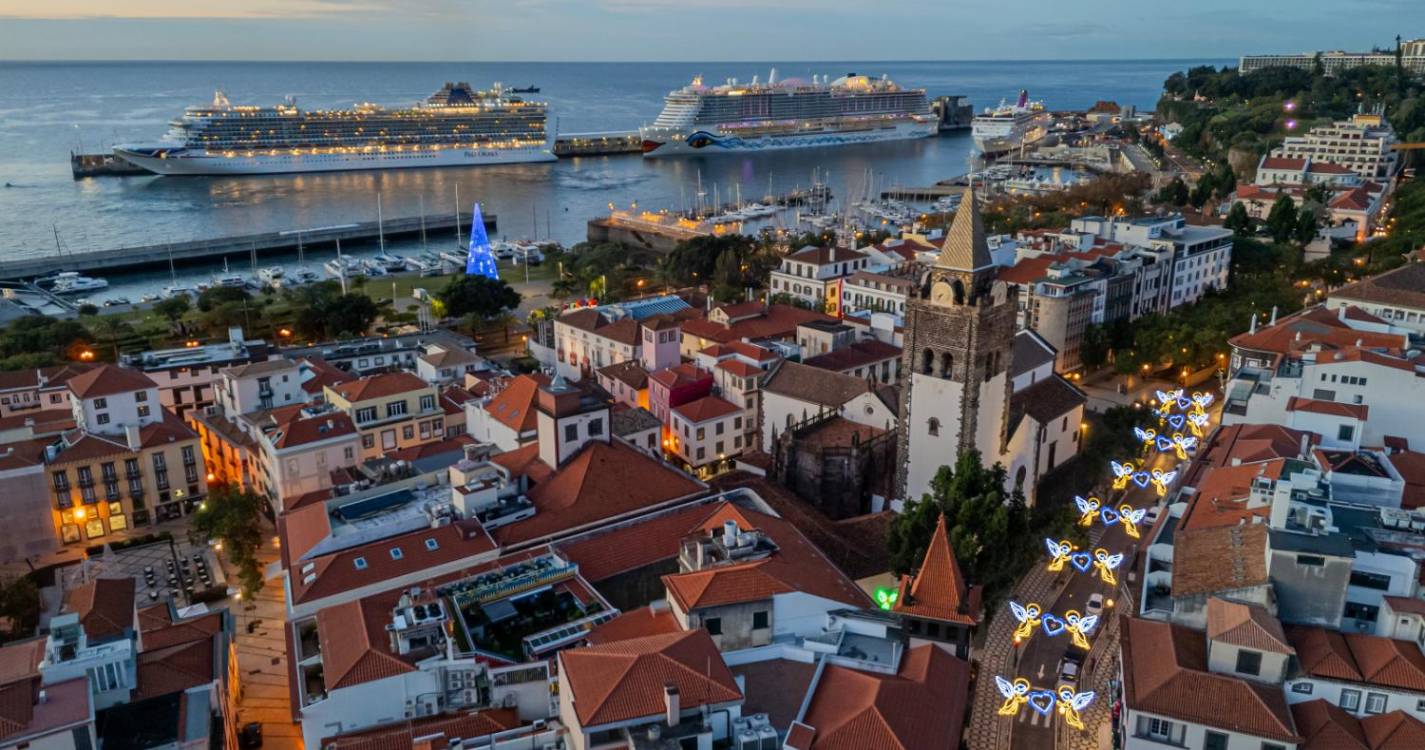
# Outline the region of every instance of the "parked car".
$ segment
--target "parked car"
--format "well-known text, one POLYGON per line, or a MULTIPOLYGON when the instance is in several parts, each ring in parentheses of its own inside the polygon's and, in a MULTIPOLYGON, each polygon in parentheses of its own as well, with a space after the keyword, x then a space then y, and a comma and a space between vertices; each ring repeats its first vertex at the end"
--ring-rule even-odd
POLYGON ((1080 671, 1082 660, 1083 658, 1071 652, 1065 654, 1059 663, 1058 674, 1060 683, 1072 685, 1077 683, 1080 671))
POLYGON ((1105 598, 1103 594, 1099 593, 1092 593, 1089 598, 1085 608, 1087 615, 1102 616, 1105 603, 1105 598))

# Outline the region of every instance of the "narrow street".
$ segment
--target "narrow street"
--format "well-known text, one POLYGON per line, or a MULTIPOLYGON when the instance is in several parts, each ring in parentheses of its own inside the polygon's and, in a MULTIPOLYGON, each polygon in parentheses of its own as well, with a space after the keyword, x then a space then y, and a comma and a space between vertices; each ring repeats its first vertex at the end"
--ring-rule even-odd
MULTIPOLYGON (((284 601, 281 579, 270 579, 252 602, 230 600, 235 619, 237 656, 241 672, 242 692, 239 704, 239 726, 256 721, 262 724, 264 750, 303 750, 300 725, 293 723, 290 708, 291 704, 283 628, 284 618, 284 601)), ((257 553, 263 568, 278 559, 279 551, 272 544, 273 533, 265 521, 264 527, 268 540, 257 553)), ((236 573, 229 566, 230 575, 236 573)))

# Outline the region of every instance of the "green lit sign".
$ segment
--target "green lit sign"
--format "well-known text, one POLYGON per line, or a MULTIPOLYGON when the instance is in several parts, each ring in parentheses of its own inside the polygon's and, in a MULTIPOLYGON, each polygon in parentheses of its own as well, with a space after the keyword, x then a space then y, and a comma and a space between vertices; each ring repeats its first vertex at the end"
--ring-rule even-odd
POLYGON ((877 604, 882 610, 891 610, 895 604, 898 597, 898 590, 894 588, 881 587, 874 590, 874 597, 877 604))

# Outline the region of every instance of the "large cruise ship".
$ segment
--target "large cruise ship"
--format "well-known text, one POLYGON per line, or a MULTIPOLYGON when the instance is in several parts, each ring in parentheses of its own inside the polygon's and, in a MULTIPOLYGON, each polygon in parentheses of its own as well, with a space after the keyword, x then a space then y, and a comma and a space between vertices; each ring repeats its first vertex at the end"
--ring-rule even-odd
POLYGON ((996 108, 988 108, 972 120, 972 134, 976 147, 985 155, 998 155, 1014 151, 1038 141, 1048 134, 1053 118, 1045 109, 1042 102, 1029 102, 1027 91, 1021 90, 1015 104, 1010 105, 1003 102, 996 108))
POLYGON ((359 104, 349 109, 301 110, 292 99, 272 107, 231 104, 220 90, 210 105, 188 107, 159 143, 114 146, 116 156, 160 175, 244 175, 553 161, 552 134, 546 128, 547 105, 524 100, 496 86, 490 91, 478 91, 463 83, 446 83, 443 88, 415 106, 394 109, 372 104, 359 104))
POLYGON ((793 78, 778 81, 774 69, 766 82, 738 83, 734 78, 719 86, 705 86, 699 76, 689 85, 671 92, 665 98, 665 107, 653 124, 640 128, 644 157, 697 153, 737 152, 864 143, 925 137, 937 133, 938 124, 923 89, 904 89, 888 79, 849 74, 831 81, 814 75, 811 81, 793 78))

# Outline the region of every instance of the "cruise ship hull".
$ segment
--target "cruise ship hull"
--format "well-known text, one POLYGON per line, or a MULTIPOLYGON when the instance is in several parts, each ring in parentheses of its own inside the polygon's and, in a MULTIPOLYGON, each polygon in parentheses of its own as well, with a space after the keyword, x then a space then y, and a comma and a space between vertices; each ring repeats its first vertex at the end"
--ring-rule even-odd
POLYGON ((800 148, 824 147, 924 138, 938 133, 937 123, 933 120, 897 123, 893 125, 857 130, 818 130, 806 132, 773 134, 751 137, 728 134, 716 129, 686 131, 647 127, 639 131, 643 141, 643 154, 646 158, 698 154, 741 153, 800 148))
POLYGON ((466 149, 456 148, 417 152, 386 151, 332 154, 254 154, 250 156, 240 153, 231 156, 181 148, 164 149, 115 147, 114 152, 117 156, 155 174, 174 176, 252 175, 326 172, 406 168, 472 166, 556 161, 550 147, 533 148, 491 149, 466 149))

